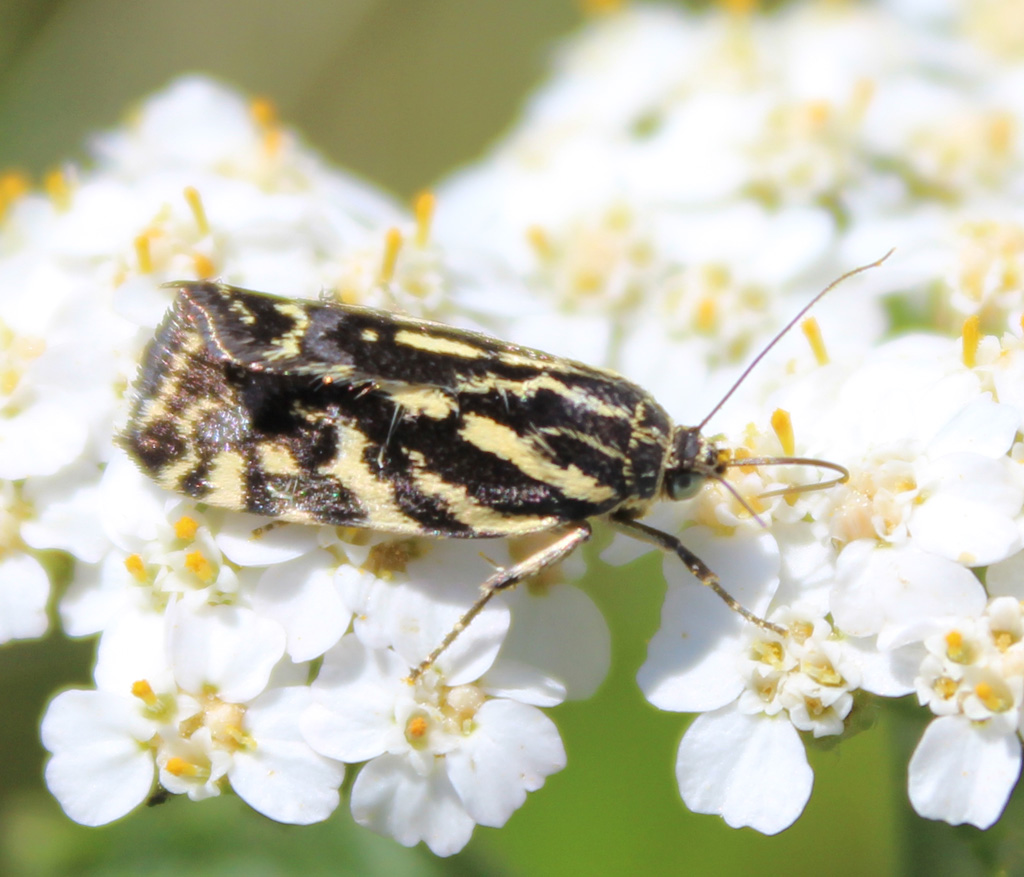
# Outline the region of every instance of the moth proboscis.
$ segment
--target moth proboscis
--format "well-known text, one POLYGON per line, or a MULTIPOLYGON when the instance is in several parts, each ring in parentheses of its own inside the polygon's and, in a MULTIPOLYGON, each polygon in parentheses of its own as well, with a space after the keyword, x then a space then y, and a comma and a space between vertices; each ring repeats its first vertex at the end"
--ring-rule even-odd
POLYGON ((840 281, 882 263, 886 257, 846 273, 815 296, 762 350, 718 404, 696 427, 676 426, 649 393, 615 373, 445 325, 359 306, 288 299, 205 281, 173 282, 179 293, 144 353, 127 427, 118 440, 142 470, 160 485, 211 505, 295 522, 367 528, 405 535, 482 539, 559 530, 553 543, 483 581, 479 598, 437 647, 411 673, 412 680, 424 673, 493 597, 560 560, 591 536, 591 519, 604 518, 617 529, 678 556, 694 576, 750 622, 782 636, 786 631, 743 608, 721 585, 715 573, 675 537, 639 521, 655 501, 691 498, 707 479, 722 481, 729 466, 808 464, 835 470, 837 478, 788 490, 814 489, 844 480, 848 472, 836 463, 799 457, 733 458, 702 435, 704 426, 775 343, 840 281))

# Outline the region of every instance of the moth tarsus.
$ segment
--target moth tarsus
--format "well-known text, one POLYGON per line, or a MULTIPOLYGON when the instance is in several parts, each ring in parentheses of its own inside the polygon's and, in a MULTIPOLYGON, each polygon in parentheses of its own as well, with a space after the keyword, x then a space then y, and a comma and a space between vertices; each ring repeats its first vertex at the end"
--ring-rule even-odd
MULTIPOLYGON (((550 545, 487 578, 479 598, 432 653, 410 672, 413 681, 428 669, 495 595, 559 561, 591 536, 590 520, 604 517, 616 528, 673 554, 737 613, 775 635, 786 631, 746 610, 723 588, 716 575, 675 537, 639 521, 655 501, 688 499, 709 479, 723 481, 727 467, 751 463, 732 459, 701 434, 711 414, 695 427, 676 426, 648 392, 615 373, 445 325, 358 306, 288 299, 201 280, 171 284, 179 293, 143 356, 127 426, 119 441, 143 471, 161 485, 212 505, 302 523, 369 528, 403 535, 484 539, 565 529, 550 545)), ((753 366, 838 280, 816 296, 754 359, 753 366)), ((758 458, 757 465, 804 462, 845 472, 838 464, 803 458, 758 458)), ((843 274, 841 280, 885 260, 843 274)), ((734 392, 738 381, 711 413, 734 392)))

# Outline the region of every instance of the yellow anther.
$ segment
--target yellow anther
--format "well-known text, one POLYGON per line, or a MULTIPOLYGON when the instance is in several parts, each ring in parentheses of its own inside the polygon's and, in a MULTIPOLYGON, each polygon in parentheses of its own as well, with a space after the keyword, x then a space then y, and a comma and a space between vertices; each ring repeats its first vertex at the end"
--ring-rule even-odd
POLYGON ((189 541, 194 538, 199 528, 199 523, 189 515, 184 515, 175 522, 174 527, 175 535, 177 539, 189 541))
POLYGON ((947 657, 953 662, 961 664, 967 664, 971 662, 972 658, 972 651, 969 644, 958 630, 954 630, 947 633, 945 637, 947 657))
POLYGON ((28 176, 20 171, 8 171, 0 174, 0 218, 4 215, 10 206, 26 194, 30 188, 30 182, 28 176))
POLYGON ((843 684, 844 680, 842 676, 824 656, 820 656, 813 660, 808 659, 801 662, 801 670, 808 676, 823 685, 835 687, 843 684))
POLYGON ((933 690, 941 697, 945 700, 948 700, 955 696, 958 690, 958 683, 952 678, 945 676, 941 676, 936 679, 933 685, 933 690))
POLYGON ((619 11, 626 6, 626 0, 578 0, 580 8, 584 14, 594 16, 611 14, 619 11))
POLYGON ((416 226, 416 236, 415 240, 416 246, 421 248, 426 246, 430 238, 431 225, 436 205, 436 197, 433 192, 423 191, 416 196, 413 203, 416 226))
POLYGON ((166 771, 174 776, 196 778, 196 777, 205 776, 207 772, 194 763, 189 762, 182 758, 176 756, 168 759, 163 767, 166 771))
POLYGON ((158 699, 150 684, 147 680, 143 679, 133 683, 131 687, 131 694, 135 697, 143 701, 147 706, 152 707, 158 704, 158 699))
POLYGON ((428 729, 428 724, 426 720, 423 716, 415 716, 407 723, 406 732, 407 738, 420 739, 425 735, 428 729))
POLYGON ((778 438, 782 448, 783 454, 791 456, 795 453, 795 442, 792 424, 790 414, 785 410, 780 408, 775 410, 771 416, 771 423, 773 430, 778 438))
POLYGON ((214 580, 215 576, 215 572, 213 566, 201 551, 196 550, 186 554, 185 559, 185 568, 195 576, 198 580, 204 584, 208 584, 214 580))
POLYGON ((192 258, 194 269, 197 277, 201 279, 206 279, 214 276, 218 273, 213 260, 204 254, 200 253, 193 253, 192 258))
POLYGON ((1015 636, 1009 631, 997 631, 993 630, 992 635, 993 641, 997 649, 1001 652, 1005 653, 1017 640, 1015 636))
POLYGON ((819 129, 827 123, 832 113, 832 108, 829 102, 825 100, 814 100, 809 102, 804 106, 805 117, 810 129, 819 129))
POLYGON ((194 186, 187 186, 183 191, 185 199, 188 204, 199 232, 202 237, 209 233, 209 229, 208 220, 200 193, 194 186))
POLYGON ((139 554, 131 554, 125 558, 124 564, 130 575, 137 581, 144 584, 148 582, 148 577, 143 560, 139 554))
POLYGON ((987 682, 978 682, 974 689, 974 693, 985 707, 992 712, 1005 712, 1013 707, 1013 700, 1008 691, 1003 690, 997 691, 995 687, 987 682))
POLYGON ((71 203, 71 187, 67 176, 62 169, 55 169, 50 171, 44 176, 43 187, 54 204, 61 211, 67 210, 71 203))
POLYGON ((813 316, 802 321, 800 325, 803 333, 809 344, 819 366, 823 366, 829 363, 829 358, 828 354, 819 325, 813 316))
POLYGON ((266 98, 258 97, 251 101, 249 109, 250 115, 254 122, 261 127, 266 127, 277 124, 278 119, 276 107, 272 101, 266 98))
POLYGON ((789 631, 794 641, 799 644, 806 642, 814 632, 814 626, 810 622, 804 621, 797 621, 789 624, 789 631))
POLYGON ((150 235, 147 231, 135 237, 134 243, 138 268, 140 274, 150 274, 153 270, 153 266, 150 243, 150 235))
POLYGON ((962 330, 962 360, 966 368, 975 368, 977 353, 980 341, 980 317, 976 314, 967 318, 964 322, 962 330))
POLYGON ((1008 113, 1004 112, 994 113, 989 122, 987 133, 988 142, 992 151, 1000 155, 1006 155, 1010 153, 1014 145, 1015 133, 1015 126, 1013 117, 1008 113))
POLYGON ((710 333, 716 328, 718 317, 718 308, 715 300, 709 296, 701 298, 697 306, 694 320, 697 331, 704 333, 710 333))
POLYGON ((727 12, 734 15, 748 15, 754 12, 758 5, 758 0, 718 0, 720 6, 727 12))
POLYGON ((527 240, 536 253, 539 258, 543 260, 549 259, 553 254, 553 247, 548 233, 540 226, 536 225, 532 225, 527 228, 526 232, 527 240))
POLYGON ((393 279, 399 253, 403 244, 403 237, 399 229, 393 227, 387 231, 385 241, 385 248, 378 279, 380 283, 385 284, 390 283, 393 279))

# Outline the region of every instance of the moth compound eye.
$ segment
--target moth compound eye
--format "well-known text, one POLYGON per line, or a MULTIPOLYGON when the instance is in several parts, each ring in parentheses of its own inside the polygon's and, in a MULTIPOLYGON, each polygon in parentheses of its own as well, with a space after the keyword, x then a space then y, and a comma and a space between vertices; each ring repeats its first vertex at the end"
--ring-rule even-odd
POLYGON ((677 501, 688 499, 696 495, 702 485, 704 477, 697 473, 690 471, 671 473, 666 482, 667 493, 670 499, 677 501))

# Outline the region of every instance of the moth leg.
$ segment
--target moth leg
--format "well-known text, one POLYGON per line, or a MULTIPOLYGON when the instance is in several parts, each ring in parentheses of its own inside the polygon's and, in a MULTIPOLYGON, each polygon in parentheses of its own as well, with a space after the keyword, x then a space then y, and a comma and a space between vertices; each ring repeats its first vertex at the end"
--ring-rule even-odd
POLYGON ((623 515, 612 514, 609 519, 615 528, 624 533, 640 540, 656 546, 667 552, 676 554, 687 568, 701 583, 709 588, 733 610, 748 621, 769 632, 785 637, 788 632, 783 628, 764 619, 745 608, 721 586, 718 576, 699 557, 684 546, 676 537, 623 515))
POLYGON ((500 569, 480 585, 481 595, 477 600, 463 615, 435 649, 415 668, 410 672, 409 681, 414 682, 433 665, 442 653, 448 648, 483 609, 494 595, 501 591, 515 587, 518 583, 539 573, 549 566, 561 560, 591 536, 592 528, 587 522, 577 524, 551 544, 510 567, 500 569))

